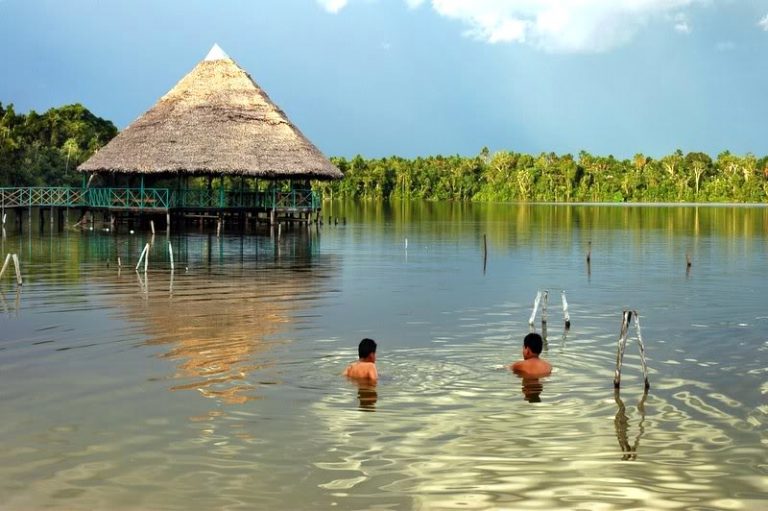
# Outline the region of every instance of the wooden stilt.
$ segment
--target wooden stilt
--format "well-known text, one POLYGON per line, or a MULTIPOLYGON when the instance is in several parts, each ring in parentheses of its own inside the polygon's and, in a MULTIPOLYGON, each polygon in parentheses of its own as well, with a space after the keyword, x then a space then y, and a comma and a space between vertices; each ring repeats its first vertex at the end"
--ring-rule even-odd
POLYGON ((541 298, 542 294, 541 291, 538 291, 534 301, 533 309, 529 319, 529 324, 532 328, 534 326, 535 318, 537 313, 541 298))
POLYGON ((5 260, 3 264, 2 269, 0 269, 0 279, 1 279, 11 259, 11 253, 7 254, 5 260))
MULTIPOLYGON (((150 243, 147 243, 142 251, 136 266, 135 269, 137 272, 145 257, 149 258, 148 257, 148 252, 150 247, 150 243)), ((146 270, 146 263, 145 265, 145 272, 146 270)))
POLYGON ((18 255, 14 253, 12 256, 14 264, 18 286, 22 286, 23 282, 22 281, 21 270, 18 255))
POLYGON ((648 376, 648 370, 645 357, 645 349, 642 339, 639 320, 639 316, 636 311, 628 310, 623 311, 622 321, 617 352, 616 368, 614 378, 614 388, 620 388, 621 372, 628 334, 628 331, 634 317, 638 343, 640 352, 641 362, 644 380, 644 387, 646 391, 650 388, 648 376))

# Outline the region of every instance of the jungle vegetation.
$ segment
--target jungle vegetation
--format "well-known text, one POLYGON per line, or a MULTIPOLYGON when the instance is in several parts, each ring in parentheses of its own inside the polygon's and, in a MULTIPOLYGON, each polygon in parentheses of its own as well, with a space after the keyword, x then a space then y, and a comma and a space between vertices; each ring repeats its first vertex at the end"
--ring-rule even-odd
MULTIPOLYGON (((573 202, 765 202, 768 197, 768 158, 722 152, 715 159, 702 152, 677 152, 657 159, 639 153, 630 159, 593 155, 583 150, 579 155, 547 153, 534 155, 509 151, 491 152, 484 147, 477 156, 432 156, 409 159, 396 156, 383 158, 335 157, 330 158, 346 176, 342 181, 312 183, 326 198, 383 200, 390 199, 415 199, 492 202, 521 201, 573 202)), ((37 186, 80 185, 83 177, 74 169, 118 133, 112 121, 97 117, 80 104, 68 105, 38 113, 17 114, 12 106, 0 104, 0 186, 37 186)))
POLYGON ((342 181, 316 184, 327 196, 342 198, 381 199, 391 198, 493 202, 516 201, 579 202, 765 202, 768 197, 768 157, 758 158, 751 154, 741 156, 722 151, 715 159, 704 153, 694 152, 684 154, 679 150, 658 160, 639 153, 630 159, 618 159, 611 156, 599 156, 583 151, 577 155, 548 153, 533 155, 508 151, 501 151, 491 154, 485 147, 476 157, 436 156, 407 159, 394 156, 380 159, 366 159, 358 155, 350 160, 338 157, 331 159, 346 175, 342 181))
POLYGON ((63 185, 80 186, 83 175, 75 171, 76 167, 117 134, 117 129, 113 122, 97 117, 79 103, 50 109, 42 114, 32 111, 26 114, 17 114, 12 104, 5 106, 0 102, 0 186, 59 186, 63 185))

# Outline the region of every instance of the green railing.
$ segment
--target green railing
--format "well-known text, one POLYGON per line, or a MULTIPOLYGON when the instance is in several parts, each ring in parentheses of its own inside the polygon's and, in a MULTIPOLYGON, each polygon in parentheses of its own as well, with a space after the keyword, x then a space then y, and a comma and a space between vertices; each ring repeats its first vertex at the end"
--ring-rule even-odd
POLYGON ((17 188, 0 188, 0 206, 7 208, 32 206, 85 207, 113 209, 155 209, 166 210, 178 208, 183 209, 246 209, 312 211, 320 210, 321 200, 320 194, 311 190, 301 190, 279 191, 275 189, 261 192, 219 189, 197 189, 171 190, 163 188, 92 188, 50 187, 19 187, 17 188))
POLYGON ((88 205, 88 201, 87 196, 84 190, 80 188, 62 187, 20 187, 18 188, 0 188, 0 206, 4 208, 9 208, 27 206, 50 206, 69 207, 84 206, 88 205))
POLYGON ((91 188, 87 190, 88 206, 96 208, 127 209, 168 209, 170 206, 170 193, 168 189, 152 188, 91 188))
POLYGON ((319 194, 310 190, 301 190, 281 191, 273 190, 258 192, 218 189, 214 190, 200 189, 187 189, 172 192, 171 207, 185 208, 238 209, 276 209, 314 210, 318 209, 321 203, 321 198, 319 194))

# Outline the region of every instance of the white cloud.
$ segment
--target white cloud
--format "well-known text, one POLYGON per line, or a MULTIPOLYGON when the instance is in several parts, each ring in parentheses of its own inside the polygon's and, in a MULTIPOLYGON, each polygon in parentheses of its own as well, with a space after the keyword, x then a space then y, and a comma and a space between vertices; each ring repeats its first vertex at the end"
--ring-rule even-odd
POLYGON ((758 24, 764 31, 768 31, 768 14, 766 14, 758 23, 758 24))
POLYGON ((348 4, 348 0, 317 0, 318 3, 327 11, 334 14, 339 12, 342 9, 348 4))
POLYGON ((705 0, 472 0, 431 0, 433 9, 443 16, 461 21, 469 27, 467 34, 479 40, 491 43, 511 42, 524 43, 553 52, 598 52, 607 50, 628 42, 642 28, 653 20, 672 19, 674 29, 687 34, 691 29, 686 17, 680 10, 705 0))
POLYGON ((406 5, 407 4, 409 8, 414 9, 418 7, 423 4, 425 0, 405 0, 406 5))
MULTIPOLYGON (((675 31, 685 34, 690 33, 692 29, 685 10, 696 4, 708 3, 712 0, 429 0, 433 10, 440 15, 458 21, 466 26, 465 35, 487 43, 521 43, 552 52, 577 53, 590 53, 606 51, 628 42, 644 27, 652 22, 668 22, 675 31)), ((316 0, 324 9, 336 14, 353 0, 316 0)), ((403 0, 411 10, 426 4, 427 0, 403 0)), ((768 15, 759 22, 762 28, 768 31, 768 15)))
POLYGON ((674 18, 674 27, 675 31, 685 34, 689 34, 691 32, 691 28, 688 22, 687 16, 682 13, 677 13, 674 18))

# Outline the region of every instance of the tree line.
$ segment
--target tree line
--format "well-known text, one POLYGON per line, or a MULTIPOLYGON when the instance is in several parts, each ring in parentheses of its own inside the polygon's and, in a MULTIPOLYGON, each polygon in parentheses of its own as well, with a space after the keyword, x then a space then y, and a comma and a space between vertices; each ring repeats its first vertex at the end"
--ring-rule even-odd
MULTIPOLYGON (((630 159, 593 155, 583 150, 579 155, 547 153, 535 155, 510 151, 491 152, 484 147, 477 156, 429 156, 410 159, 394 156, 384 158, 332 157, 332 161, 344 174, 344 180, 312 184, 328 198, 353 199, 416 199, 490 202, 523 201, 580 202, 765 202, 768 197, 768 156, 759 158, 752 154, 735 155, 725 151, 713 159, 705 153, 676 151, 659 159, 639 154, 630 159)), ((97 117, 80 104, 52 108, 44 113, 17 114, 12 105, 4 106, 0 102, 0 186, 51 186, 80 184, 83 176, 74 169, 118 133, 112 121, 97 117)))
POLYGON ((493 202, 517 201, 578 202, 764 202, 768 197, 768 157, 758 158, 751 154, 741 156, 722 151, 714 160, 707 154, 699 152, 683 153, 679 150, 658 160, 640 153, 629 159, 618 159, 611 156, 599 156, 583 151, 577 155, 548 153, 534 155, 509 151, 500 151, 492 154, 485 148, 476 156, 435 156, 406 159, 395 156, 370 160, 358 155, 351 159, 337 157, 331 159, 344 173, 344 180, 317 184, 326 195, 340 198, 385 199, 393 198, 493 202))
POLYGON ((82 181, 82 175, 74 169, 117 134, 117 129, 112 122, 98 117, 80 104, 69 105, 50 109, 41 115, 33 110, 26 114, 17 114, 12 104, 5 106, 0 102, 0 186, 78 186, 82 181))

